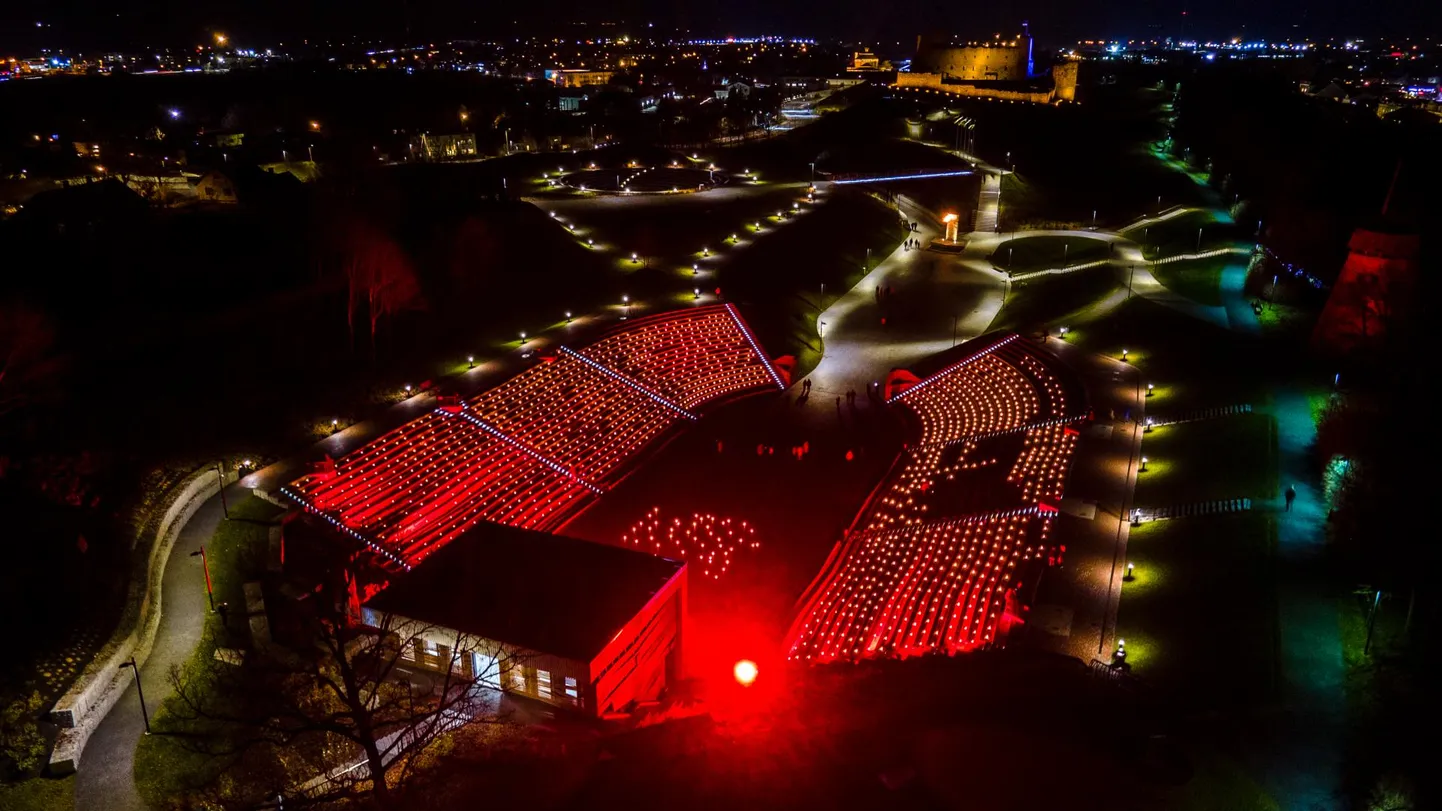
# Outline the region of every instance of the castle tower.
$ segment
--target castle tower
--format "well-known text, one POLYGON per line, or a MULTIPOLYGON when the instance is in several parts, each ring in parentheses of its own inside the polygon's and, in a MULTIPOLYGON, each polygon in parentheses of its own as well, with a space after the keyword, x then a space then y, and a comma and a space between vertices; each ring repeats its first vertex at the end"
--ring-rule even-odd
POLYGON ((1052 69, 1052 75, 1054 86, 1052 98, 1053 103, 1066 102, 1075 102, 1078 80, 1079 62, 1074 60, 1066 60, 1055 65, 1052 69))
POLYGON ((1324 354, 1338 355, 1377 345, 1385 334, 1391 321, 1401 315, 1415 286, 1421 237, 1415 234, 1398 234, 1360 228, 1353 233, 1348 246, 1349 254, 1313 332, 1313 347, 1324 354))

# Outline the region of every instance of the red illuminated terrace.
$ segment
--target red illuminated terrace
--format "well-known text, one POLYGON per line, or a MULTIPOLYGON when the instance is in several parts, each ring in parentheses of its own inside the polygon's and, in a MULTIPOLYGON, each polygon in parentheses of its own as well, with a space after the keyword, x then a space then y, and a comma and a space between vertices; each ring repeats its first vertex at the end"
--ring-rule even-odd
POLYGON ((629 322, 579 352, 568 349, 457 407, 441 408, 383 436, 347 456, 282 488, 282 493, 363 543, 394 567, 408 568, 483 520, 540 531, 555 528, 588 501, 615 484, 660 436, 697 418, 694 409, 783 383, 733 306, 721 305, 662 314, 629 322))
POLYGON ((790 658, 820 662, 914 655, 938 651, 952 654, 993 643, 1004 613, 1012 610, 1024 563, 1041 558, 1075 447, 1076 431, 1069 426, 1083 418, 1073 387, 1056 374, 1053 361, 1015 333, 993 338, 935 374, 909 385, 891 399, 912 423, 913 441, 865 506, 805 596, 790 635, 790 658))

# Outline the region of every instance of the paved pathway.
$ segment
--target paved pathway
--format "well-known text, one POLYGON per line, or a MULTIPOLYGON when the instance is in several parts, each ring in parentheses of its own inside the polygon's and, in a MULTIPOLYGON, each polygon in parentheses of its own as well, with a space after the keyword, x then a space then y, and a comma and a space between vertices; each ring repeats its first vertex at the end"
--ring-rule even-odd
POLYGON ((1283 495, 1267 506, 1276 514, 1279 565, 1278 608, 1282 686, 1282 712, 1256 755, 1265 766, 1265 784, 1289 811, 1336 808, 1340 803, 1340 779, 1346 729, 1345 668, 1341 646, 1338 604, 1329 591, 1319 563, 1325 547, 1326 507, 1323 490, 1310 455, 1316 433, 1306 392, 1290 384, 1276 389, 1271 410, 1277 422, 1281 490, 1293 486, 1298 494, 1291 510, 1286 510, 1283 495))
MULTIPOLYGON (((821 406, 852 389, 864 396, 868 382, 882 382, 892 369, 909 365, 986 332, 1005 300, 1005 276, 992 268, 953 255, 899 247, 850 290, 830 305, 819 317, 825 355, 810 375, 817 404, 821 406), (890 287, 895 291, 883 301, 877 298, 877 287, 890 287)), ((901 205, 903 216, 919 224, 915 237, 924 245, 940 235, 939 224, 903 198, 901 205)))
MULTIPOLYGON (((209 614, 200 559, 189 556, 212 536, 223 516, 218 497, 204 504, 181 531, 166 566, 163 577, 162 615, 155 645, 141 672, 146 704, 152 715, 173 691, 169 681, 170 667, 186 662, 199 641, 209 614)), ((128 689, 90 738, 82 754, 75 786, 75 801, 78 811, 139 811, 146 808, 135 788, 133 755, 144 730, 139 699, 134 688, 128 689)), ((233 501, 244 496, 244 492, 234 484, 226 492, 233 501)))

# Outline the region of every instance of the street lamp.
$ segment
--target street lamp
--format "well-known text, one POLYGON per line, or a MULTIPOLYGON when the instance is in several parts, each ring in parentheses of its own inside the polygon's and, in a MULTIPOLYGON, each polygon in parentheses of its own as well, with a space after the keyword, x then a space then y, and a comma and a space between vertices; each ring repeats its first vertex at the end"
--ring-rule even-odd
POLYGON ((1124 577, 1124 581, 1131 582, 1135 580, 1134 571, 1134 563, 1127 562, 1126 573, 1124 577))
POLYGON ((629 312, 630 304, 628 295, 622 295, 623 311, 622 320, 629 318, 629 312))
POLYGON ((228 506, 225 494, 225 486, 224 461, 217 461, 215 468, 218 475, 219 487, 218 491, 222 505, 224 519, 229 520, 228 506))
POLYGON ((1128 361, 1128 349, 1123 348, 1121 352, 1121 361, 1125 363, 1128 361))
POLYGON ((571 311, 565 311, 565 319, 567 324, 572 323, 572 315, 571 311))
POLYGON ((693 262, 693 277, 699 275, 699 265, 693 262))
POLYGON ((1142 455, 1141 460, 1140 472, 1147 472, 1148 457, 1142 455))
POLYGON ((1150 397, 1154 395, 1154 384, 1148 382, 1147 387, 1147 397, 1150 397))
POLYGON ((693 300, 699 300, 700 296, 700 292, 699 288, 693 288, 693 300))
POLYGON ((200 545, 199 551, 190 553, 190 557, 201 557, 208 598, 211 611, 215 611, 215 606, 212 583, 208 568, 208 561, 204 545, 200 545))
POLYGON ((143 694, 143 690, 141 684, 141 675, 133 655, 128 662, 122 663, 121 668, 128 667, 134 671, 135 677, 135 683, 140 701, 142 716, 144 722, 145 730, 144 734, 149 735, 151 731, 148 719, 148 713, 143 694))
POLYGON ((474 355, 468 355, 467 359, 468 363, 468 368, 475 368, 475 360, 474 355))

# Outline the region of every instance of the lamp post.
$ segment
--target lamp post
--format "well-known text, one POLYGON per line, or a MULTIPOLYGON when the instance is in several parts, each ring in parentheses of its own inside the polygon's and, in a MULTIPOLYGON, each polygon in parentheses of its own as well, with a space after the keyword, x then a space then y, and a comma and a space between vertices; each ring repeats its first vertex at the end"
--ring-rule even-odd
POLYGON ((1199 254, 1201 251, 1201 245, 1203 232, 1203 228, 1199 227, 1198 231, 1197 240, 1197 247, 1196 249, 1199 254))
POLYGON ((229 521, 228 505, 225 493, 225 487, 224 460, 217 462, 215 468, 218 474, 219 488, 218 492, 221 500, 224 518, 229 521))
MULTIPOLYGON (((1128 300, 1133 296, 1133 283, 1136 266, 1134 264, 1129 267, 1128 286, 1128 300)), ((1125 360, 1125 350, 1123 353, 1123 360, 1125 360)))
POLYGON ((122 668, 127 667, 131 668, 134 672, 135 676, 135 683, 140 702, 146 735, 152 734, 148 720, 148 713, 143 694, 143 689, 141 683, 141 675, 133 655, 129 661, 121 665, 122 668))
POLYGON ((628 320, 630 304, 628 295, 622 295, 623 311, 622 320, 628 320))
POLYGON ((212 613, 215 609, 212 583, 208 568, 208 560, 204 545, 200 545, 199 551, 190 553, 190 557, 201 557, 209 604, 212 613))

